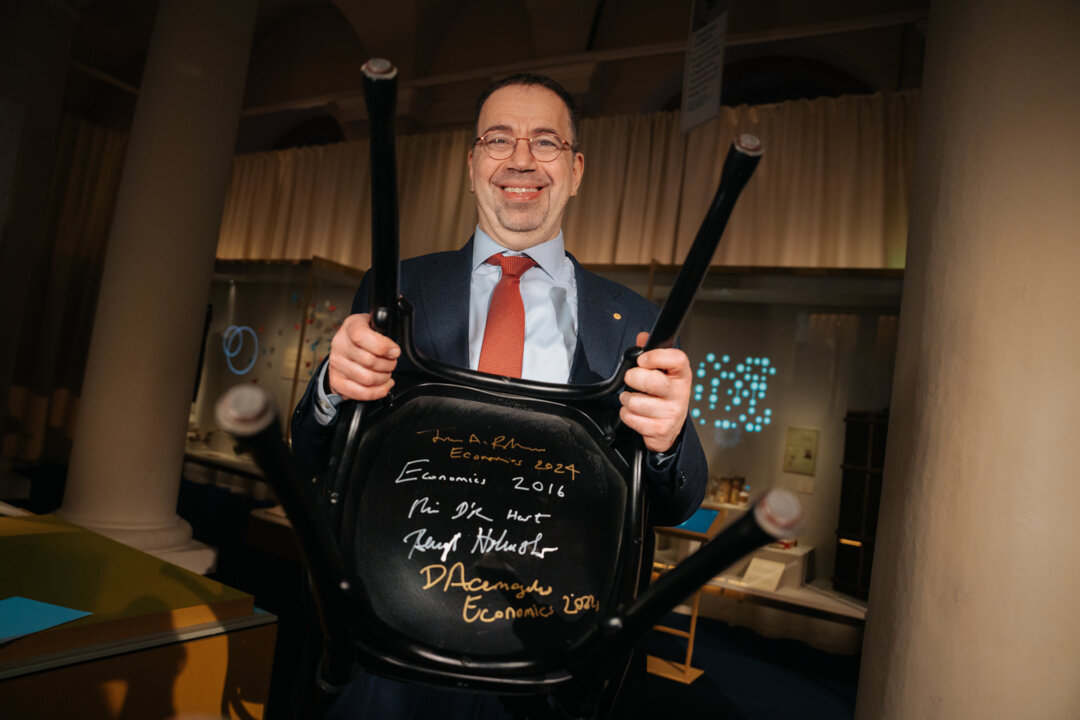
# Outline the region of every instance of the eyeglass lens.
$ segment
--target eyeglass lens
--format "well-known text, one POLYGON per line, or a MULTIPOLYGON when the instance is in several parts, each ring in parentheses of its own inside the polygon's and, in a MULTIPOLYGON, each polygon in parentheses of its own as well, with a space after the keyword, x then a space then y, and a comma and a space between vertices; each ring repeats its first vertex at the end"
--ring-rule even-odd
POLYGON ((505 133, 489 133, 479 139, 479 143, 483 146, 488 155, 494 159, 506 159, 512 156, 515 151, 518 141, 523 140, 527 141, 534 158, 541 161, 550 161, 557 157, 564 147, 564 142, 558 136, 551 134, 542 134, 529 138, 518 138, 505 133))

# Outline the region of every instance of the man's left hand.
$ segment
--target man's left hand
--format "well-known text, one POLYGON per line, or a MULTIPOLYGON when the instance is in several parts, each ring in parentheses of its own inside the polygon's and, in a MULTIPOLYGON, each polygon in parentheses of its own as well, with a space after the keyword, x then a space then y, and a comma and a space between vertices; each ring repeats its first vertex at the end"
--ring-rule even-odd
MULTIPOLYGON (((659 348, 644 353, 638 357, 638 366, 628 370, 625 376, 625 385, 637 392, 625 391, 620 394, 620 420, 641 435, 647 448, 655 452, 666 452, 670 450, 681 432, 688 410, 692 376, 689 360, 685 353, 676 348, 659 348)), ((637 346, 644 346, 649 334, 642 331, 637 337, 637 346)))

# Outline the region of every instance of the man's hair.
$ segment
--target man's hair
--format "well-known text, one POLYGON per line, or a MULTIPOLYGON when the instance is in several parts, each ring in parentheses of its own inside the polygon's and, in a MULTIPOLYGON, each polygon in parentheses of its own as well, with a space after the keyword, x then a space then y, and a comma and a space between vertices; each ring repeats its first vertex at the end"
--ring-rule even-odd
POLYGON ((569 114, 571 133, 570 143, 574 152, 578 150, 578 138, 577 129, 578 121, 576 105, 571 95, 561 84, 549 77, 534 73, 523 72, 510 75, 492 83, 484 89, 478 98, 475 106, 474 125, 475 135, 479 136, 479 124, 482 107, 489 97, 496 91, 505 87, 518 85, 523 86, 539 86, 552 91, 562 100, 569 114))

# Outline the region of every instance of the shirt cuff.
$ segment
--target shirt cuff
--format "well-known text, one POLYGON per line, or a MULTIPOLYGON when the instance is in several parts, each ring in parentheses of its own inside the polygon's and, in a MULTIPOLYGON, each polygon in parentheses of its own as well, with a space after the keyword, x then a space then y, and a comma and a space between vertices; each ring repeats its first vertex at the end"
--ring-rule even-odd
POLYGON ((663 471, 667 469, 672 459, 676 454, 673 447, 672 451, 666 452, 662 452, 648 451, 646 461, 652 470, 659 471, 663 471))
POLYGON ((338 406, 344 399, 338 394, 325 392, 325 380, 328 369, 328 363, 323 362, 317 379, 315 401, 313 405, 313 415, 319 424, 325 426, 330 424, 336 419, 338 406))

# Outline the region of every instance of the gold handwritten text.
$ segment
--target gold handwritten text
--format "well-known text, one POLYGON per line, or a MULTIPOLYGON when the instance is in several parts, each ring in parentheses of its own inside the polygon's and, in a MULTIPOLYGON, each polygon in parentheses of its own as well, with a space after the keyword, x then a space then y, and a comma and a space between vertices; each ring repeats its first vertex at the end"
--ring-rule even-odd
POLYGON ((450 458, 455 459, 475 460, 496 463, 501 463, 517 467, 522 467, 523 461, 519 458, 510 458, 497 455, 490 455, 475 453, 460 447, 454 447, 450 449, 450 458))
POLYGON ((551 605, 534 603, 526 607, 507 607, 503 609, 491 610, 485 608, 477 607, 476 602, 481 599, 482 595, 467 595, 463 605, 462 616, 465 622, 472 623, 479 621, 485 623, 491 623, 500 620, 515 620, 525 618, 548 618, 554 614, 554 609, 551 605))
POLYGON ((504 592, 513 594, 515 598, 522 599, 528 595, 548 596, 552 591, 551 586, 542 585, 535 579, 530 583, 498 581, 491 581, 478 577, 466 578, 464 565, 460 562, 455 562, 449 568, 444 564, 434 564, 426 566, 419 571, 426 578, 422 589, 426 590, 439 586, 443 592, 448 592, 453 588, 459 588, 474 593, 504 592))

